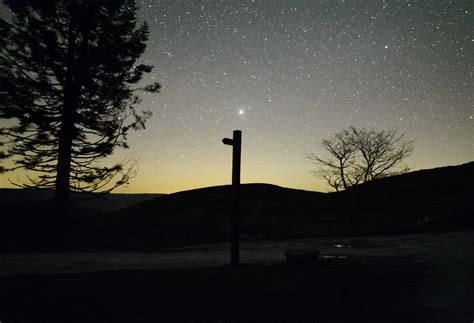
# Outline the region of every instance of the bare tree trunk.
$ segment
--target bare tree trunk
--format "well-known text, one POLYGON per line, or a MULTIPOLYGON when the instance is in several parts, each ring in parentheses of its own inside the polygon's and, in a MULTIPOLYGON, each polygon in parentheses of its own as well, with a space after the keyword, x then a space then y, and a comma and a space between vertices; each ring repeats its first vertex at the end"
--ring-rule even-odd
POLYGON ((344 188, 346 191, 348 187, 346 182, 344 170, 344 167, 341 159, 339 159, 339 167, 341 179, 343 183, 344 188))

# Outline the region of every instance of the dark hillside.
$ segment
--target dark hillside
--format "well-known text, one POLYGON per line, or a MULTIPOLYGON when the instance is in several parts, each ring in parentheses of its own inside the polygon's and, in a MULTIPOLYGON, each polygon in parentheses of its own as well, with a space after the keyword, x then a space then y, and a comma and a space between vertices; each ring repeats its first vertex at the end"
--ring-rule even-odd
MULTIPOLYGON (((473 228, 474 200, 474 182, 467 180, 474 177, 474 162, 463 165, 418 171, 375 181, 362 185, 350 191, 337 193, 321 193, 289 189, 267 184, 242 184, 242 224, 241 231, 244 239, 313 237, 331 235, 391 233, 449 230, 459 230, 473 228)), ((107 223, 102 223, 105 231, 115 231, 115 236, 110 242, 120 239, 131 247, 141 245, 152 246, 221 241, 227 240, 230 231, 229 220, 232 204, 232 192, 230 186, 220 186, 181 192, 150 200, 115 213, 107 223)))
MULTIPOLYGON (((242 239, 308 238, 312 237, 363 234, 396 234, 412 232, 462 230, 474 229, 474 162, 463 165, 418 171, 373 181, 344 192, 336 193, 322 193, 291 189, 267 184, 245 184, 241 186, 241 231, 242 239)), ((108 203, 121 209, 114 213, 100 216, 97 212, 100 203, 94 206, 90 201, 77 211, 66 235, 67 241, 66 248, 86 250, 111 249, 151 250, 169 246, 228 241, 230 232, 230 216, 232 208, 232 191, 230 186, 219 186, 180 192, 148 199, 124 208, 133 198, 123 195, 110 194, 108 203), (87 208, 95 208, 94 212, 89 212, 87 208)), ((15 203, 4 203, 2 217, 3 246, 15 247, 22 244, 38 246, 38 241, 46 240, 51 231, 55 229, 57 221, 48 217, 49 200, 33 200, 23 203, 18 203, 19 198, 15 203)))

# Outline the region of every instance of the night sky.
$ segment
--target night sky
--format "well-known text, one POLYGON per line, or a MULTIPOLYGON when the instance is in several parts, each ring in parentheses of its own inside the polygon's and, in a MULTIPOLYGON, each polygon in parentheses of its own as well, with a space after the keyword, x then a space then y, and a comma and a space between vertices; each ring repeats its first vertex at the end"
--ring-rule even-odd
MULTIPOLYGON (((135 132, 130 137, 130 149, 116 154, 109 162, 128 156, 139 158, 139 175, 126 187, 117 192, 150 192, 165 193, 206 186, 228 184, 231 176, 231 148, 220 143, 223 137, 231 137, 235 128, 243 131, 242 164, 242 183, 264 182, 288 187, 324 191, 328 190, 324 183, 310 174, 313 165, 304 157, 305 153, 320 152, 319 142, 350 125, 379 129, 397 128, 409 139, 416 139, 414 153, 406 162, 415 169, 430 168, 464 163, 474 160, 473 53, 474 38, 473 29, 472 1, 389 1, 312 0, 258 1, 138 0, 140 20, 146 20, 150 26, 150 41, 141 62, 156 66, 143 82, 158 81, 164 86, 161 93, 144 96, 140 107, 154 111, 145 131, 135 132)), ((9 187, 8 178, 17 179, 23 177, 20 172, 0 176, 0 187, 9 187)))

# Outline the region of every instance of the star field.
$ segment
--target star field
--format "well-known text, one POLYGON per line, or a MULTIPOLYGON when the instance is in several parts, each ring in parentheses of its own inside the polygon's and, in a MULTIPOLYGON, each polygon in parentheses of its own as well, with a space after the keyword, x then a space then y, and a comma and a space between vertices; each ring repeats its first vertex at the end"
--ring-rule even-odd
MULTIPOLYGON (((212 1, 140 0, 139 18, 150 24, 150 37, 147 49, 140 61, 156 66, 143 82, 158 81, 163 85, 162 93, 144 96, 141 106, 154 112, 145 129, 130 136, 130 149, 117 154, 116 160, 130 155, 139 158, 139 174, 123 192, 169 192, 206 186, 230 183, 231 149, 221 143, 221 138, 230 136, 235 128, 243 131, 242 165, 242 181, 271 183, 289 187, 325 191, 324 183, 309 174, 312 164, 303 157, 305 153, 321 151, 319 144, 321 140, 350 125, 380 129, 397 128, 409 139, 416 138, 414 153, 407 162, 416 169, 458 164, 474 160, 473 62, 473 31, 472 1, 338 1, 334 0, 238 1, 212 1)), ((8 186, 4 174, 0 178, 2 187, 8 186)))

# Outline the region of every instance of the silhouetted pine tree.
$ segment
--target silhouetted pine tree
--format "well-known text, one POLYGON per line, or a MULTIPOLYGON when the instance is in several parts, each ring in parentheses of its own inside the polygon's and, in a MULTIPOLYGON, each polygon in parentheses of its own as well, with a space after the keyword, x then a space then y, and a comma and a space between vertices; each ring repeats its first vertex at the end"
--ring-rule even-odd
POLYGON ((14 165, 9 169, 23 168, 34 173, 27 183, 17 184, 26 187, 55 188, 58 205, 64 210, 69 197, 69 191, 85 191, 110 190, 127 182, 132 168, 126 162, 110 167, 99 166, 98 161, 112 154, 117 147, 127 148, 127 133, 131 130, 145 129, 145 120, 152 114, 148 111, 139 114, 133 107, 140 101, 136 91, 159 92, 159 83, 133 89, 131 84, 137 84, 144 74, 152 71, 152 66, 135 63, 145 49, 148 36, 148 27, 146 23, 137 26, 136 9, 134 0, 3 0, 13 13, 11 21, 0 19, 0 118, 11 120, 1 122, 2 143, 5 149, 0 158, 12 158, 14 165))

